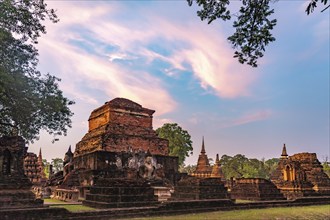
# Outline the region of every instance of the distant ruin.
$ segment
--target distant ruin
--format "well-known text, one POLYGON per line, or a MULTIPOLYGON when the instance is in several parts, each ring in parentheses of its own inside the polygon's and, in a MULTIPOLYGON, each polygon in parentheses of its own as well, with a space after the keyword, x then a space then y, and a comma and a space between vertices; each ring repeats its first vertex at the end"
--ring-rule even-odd
POLYGON ((29 152, 26 153, 24 159, 24 173, 29 179, 32 184, 32 188, 34 193, 36 194, 37 198, 42 198, 47 194, 48 197, 49 191, 48 193, 44 191, 44 186, 47 180, 46 175, 44 171, 44 167, 43 163, 42 158, 41 148, 40 148, 38 157, 36 154, 29 152))
POLYGON ((122 98, 116 98, 91 112, 89 119, 89 127, 88 131, 77 145, 74 154, 70 146, 64 157, 64 167, 63 171, 53 175, 48 182, 48 186, 53 192, 53 198, 68 201, 77 201, 83 198, 84 204, 94 207, 103 208, 144 206, 167 200, 171 201, 217 199, 278 200, 292 199, 306 196, 329 195, 329 178, 324 174, 315 154, 303 153, 288 157, 285 146, 277 170, 272 176, 271 181, 260 178, 245 178, 225 180, 218 154, 217 153, 214 165, 210 165, 205 148, 204 137, 202 141, 201 152, 199 156, 196 169, 191 175, 178 173, 178 158, 169 156, 168 140, 158 137, 152 127, 152 121, 154 110, 148 109, 130 100, 122 98))
POLYGON ((215 164, 212 166, 210 165, 208 156, 207 156, 205 148, 204 138, 203 136, 202 143, 201 152, 198 158, 196 169, 196 170, 190 175, 195 177, 206 178, 213 177, 222 178, 222 180, 225 180, 224 174, 223 174, 218 154, 216 155, 215 164))
POLYGON ((43 207, 43 200, 36 199, 35 194, 30 190, 32 185, 28 178, 24 175, 23 162, 24 156, 26 152, 25 142, 23 138, 19 137, 7 137, 5 136, 0 138, 0 208, 18 208, 39 207, 43 207))
POLYGON ((275 172, 271 175, 271 180, 276 186, 287 198, 292 199, 308 196, 318 196, 323 195, 330 196, 330 180, 328 176, 324 173, 323 168, 317 157, 315 153, 300 153, 288 156, 285 145, 284 144, 282 151, 281 157, 277 168, 275 172))

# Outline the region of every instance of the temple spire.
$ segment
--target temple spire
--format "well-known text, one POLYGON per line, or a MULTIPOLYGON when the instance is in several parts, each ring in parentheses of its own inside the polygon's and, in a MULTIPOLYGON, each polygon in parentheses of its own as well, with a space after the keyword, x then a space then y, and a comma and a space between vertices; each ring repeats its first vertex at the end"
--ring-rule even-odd
POLYGON ((66 151, 66 155, 68 155, 70 157, 74 156, 73 155, 72 151, 71 150, 71 145, 70 145, 67 152, 66 151))
POLYGON ((38 161, 41 161, 42 163, 42 156, 41 147, 40 147, 38 159, 38 161))
POLYGON ((219 158, 219 154, 216 154, 216 157, 215 164, 219 164, 220 162, 219 158))
POLYGON ((288 155, 286 150, 286 146, 284 143, 282 151, 281 158, 287 158, 288 155))
POLYGON ((202 144, 201 154, 205 154, 206 153, 205 148, 204 141, 204 137, 203 135, 202 144))

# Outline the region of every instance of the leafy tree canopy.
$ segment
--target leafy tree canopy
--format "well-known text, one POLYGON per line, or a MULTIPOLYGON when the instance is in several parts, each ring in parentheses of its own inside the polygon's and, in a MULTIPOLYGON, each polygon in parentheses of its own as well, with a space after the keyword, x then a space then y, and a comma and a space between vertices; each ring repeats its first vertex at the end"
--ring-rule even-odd
POLYGON ((0 0, 0 102, 0 135, 20 135, 28 141, 32 141, 37 138, 42 129, 53 135, 66 135, 68 127, 72 127, 70 118, 73 114, 69 108, 74 102, 64 97, 57 82, 61 80, 49 74, 43 75, 37 70, 38 58, 38 52, 33 43, 37 43, 37 39, 41 33, 45 33, 45 28, 40 22, 47 17, 52 21, 57 22, 57 18, 53 10, 47 10, 43 1, 27 1, 23 0, 19 1, 0 0), (28 43, 30 39, 32 43, 28 43), (17 36, 16 39, 13 35, 17 36))
POLYGON ((183 163, 180 167, 179 165, 179 172, 184 173, 186 173, 190 175, 194 172, 195 172, 197 166, 195 165, 189 165, 185 166, 183 163))
POLYGON ((50 172, 49 167, 50 163, 45 159, 42 159, 43 164, 44 168, 44 172, 47 178, 49 178, 49 170, 50 172))
POLYGON ((51 162, 51 164, 53 167, 53 172, 56 173, 63 170, 63 159, 59 158, 53 158, 51 162))
MULTIPOLYGON (((271 32, 276 25, 277 21, 276 19, 271 19, 271 15, 274 13, 274 9, 271 9, 271 3, 277 2, 277 0, 240 0, 241 6, 238 12, 234 14, 236 20, 232 23, 235 30, 234 34, 227 38, 235 50, 234 54, 234 58, 237 58, 239 62, 243 64, 246 63, 253 67, 257 67, 257 59, 263 57, 266 46, 271 42, 276 41, 271 32)), ((228 9, 230 4, 230 0, 187 0, 190 7, 195 2, 201 8, 196 14, 203 20, 207 20, 208 24, 212 23, 215 19, 220 19, 224 21, 231 20, 233 15, 228 9)), ((318 0, 310 0, 310 2, 306 9, 306 13, 308 14, 312 13, 317 6, 318 0)), ((320 0, 321 4, 326 5, 328 4, 328 0, 320 0)), ((323 11, 329 8, 330 5, 328 5, 323 11)))
POLYGON ((161 127, 157 129, 156 130, 157 135, 162 138, 167 139, 169 142, 169 146, 170 156, 178 156, 179 158, 179 165, 182 165, 184 162, 186 157, 188 157, 190 153, 191 155, 193 149, 192 144, 191 137, 187 131, 182 129, 177 123, 166 123, 161 127))
POLYGON ((45 4, 43 0, 0 0, 0 28, 9 32, 17 34, 20 38, 20 39, 25 41, 29 39, 33 41, 33 43, 37 43, 37 39, 41 33, 44 34, 46 33, 46 28, 42 23, 46 18, 56 23, 59 21, 56 14, 54 9, 47 9, 47 4, 45 4))
POLYGON ((264 178, 269 179, 269 178, 271 174, 276 168, 279 160, 277 158, 273 158, 266 161, 262 160, 254 159, 250 159, 240 154, 238 154, 232 157, 227 155, 223 155, 220 160, 221 165, 225 176, 228 179, 232 178, 230 177, 237 178, 264 178))

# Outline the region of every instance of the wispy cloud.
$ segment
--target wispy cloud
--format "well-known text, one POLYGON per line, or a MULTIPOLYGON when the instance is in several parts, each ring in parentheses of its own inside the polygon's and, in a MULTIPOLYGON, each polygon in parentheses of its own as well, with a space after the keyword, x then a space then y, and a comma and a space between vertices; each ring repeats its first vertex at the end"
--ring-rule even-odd
POLYGON ((236 119, 231 122, 231 126, 236 126, 250 123, 258 121, 265 120, 271 117, 272 115, 272 111, 270 110, 260 110, 260 111, 249 113, 242 116, 236 119))
POLYGON ((240 113, 240 115, 236 116, 232 116, 232 115, 224 117, 216 113, 207 114, 203 113, 193 113, 189 119, 188 120, 188 121, 192 126, 199 125, 207 123, 208 128, 209 127, 222 128, 228 128, 242 125, 252 123, 259 121, 267 120, 273 116, 273 112, 269 109, 264 109, 260 110, 257 110, 251 111, 247 113, 245 112, 240 113))
POLYGON ((86 4, 78 5, 73 2, 68 2, 69 6, 62 7, 58 12, 61 18, 61 25, 62 29, 57 32, 66 42, 71 39, 80 39, 86 42, 86 45, 93 45, 93 40, 82 38, 79 34, 81 30, 91 35, 96 39, 104 44, 112 45, 116 45, 117 48, 112 51, 107 53, 110 61, 121 60, 136 58, 142 58, 149 64, 154 60, 159 59, 169 63, 172 67, 162 70, 166 75, 173 76, 179 74, 179 70, 192 71, 196 79, 198 79, 202 88, 212 92, 219 97, 230 98, 249 95, 249 87, 256 79, 256 75, 252 73, 251 69, 239 64, 232 57, 233 52, 224 39, 226 38, 219 31, 202 23, 189 22, 189 19, 178 21, 177 18, 164 18, 158 15, 157 12, 148 12, 144 18, 144 23, 139 20, 135 21, 132 19, 130 23, 126 23, 115 17, 117 10, 130 10, 123 8, 114 2, 98 4, 86 4), (166 45, 168 50, 171 50, 171 54, 165 56, 147 48, 151 42, 160 45, 166 45), (70 13, 70 6, 75 8, 74 13, 70 13), (81 20, 78 15, 82 15, 81 20))

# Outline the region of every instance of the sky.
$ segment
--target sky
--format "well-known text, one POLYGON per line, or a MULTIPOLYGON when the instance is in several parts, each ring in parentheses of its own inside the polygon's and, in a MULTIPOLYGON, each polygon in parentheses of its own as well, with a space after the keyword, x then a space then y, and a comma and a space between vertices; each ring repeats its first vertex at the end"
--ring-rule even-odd
MULTIPOLYGON (((276 11, 273 15, 278 21, 273 33, 276 41, 269 45, 257 68, 240 64, 233 57, 234 50, 226 39, 234 32, 230 22, 216 21, 209 25, 196 15, 197 6, 189 7, 186 1, 171 1, 46 1, 49 7, 55 9, 60 20, 56 25, 46 21, 47 33, 40 38, 37 47, 39 51, 39 68, 42 73, 49 73, 61 79, 59 85, 65 96, 77 103, 70 108, 74 113, 72 127, 66 136, 60 136, 58 141, 53 144, 51 135, 41 131, 40 140, 29 145, 29 151, 37 153, 41 147, 44 159, 50 160, 57 157, 63 158, 70 144, 73 151, 88 129, 88 118, 92 110, 117 97, 127 98, 147 108, 156 110, 153 120, 153 129, 160 127, 165 123, 177 123, 190 134, 193 142, 193 155, 186 159, 185 164, 196 164, 204 136, 207 156, 214 159, 216 154, 233 156, 237 154, 242 154, 249 158, 268 159, 280 156, 284 142, 289 155, 302 152, 315 152, 321 162, 329 155, 329 63, 330 58, 329 33, 329 20, 330 9, 322 13, 320 5, 309 17, 304 11, 308 1, 280 1, 272 5, 276 11)), ((232 13, 236 10, 234 5, 232 13)))

